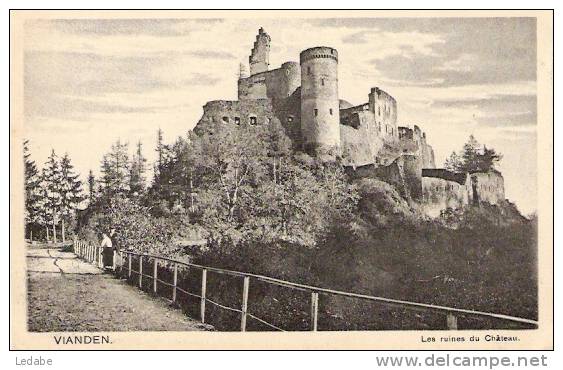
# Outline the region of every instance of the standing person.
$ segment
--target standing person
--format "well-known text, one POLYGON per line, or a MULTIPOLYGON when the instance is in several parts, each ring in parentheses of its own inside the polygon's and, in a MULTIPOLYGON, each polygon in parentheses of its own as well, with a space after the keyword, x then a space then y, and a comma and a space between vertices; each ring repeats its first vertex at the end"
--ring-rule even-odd
POLYGON ((103 247, 103 269, 109 269, 113 268, 114 249, 113 244, 111 237, 115 234, 115 229, 112 228, 109 233, 109 237, 106 233, 103 233, 103 238, 101 244, 102 249, 103 247))

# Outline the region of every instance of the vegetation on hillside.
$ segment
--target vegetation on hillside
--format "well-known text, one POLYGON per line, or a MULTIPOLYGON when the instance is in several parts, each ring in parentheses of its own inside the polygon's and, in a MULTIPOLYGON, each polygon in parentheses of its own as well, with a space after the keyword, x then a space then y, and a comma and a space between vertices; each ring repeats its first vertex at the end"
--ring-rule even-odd
MULTIPOLYGON (((275 120, 265 126, 210 124, 167 145, 160 130, 157 137, 157 158, 151 183, 146 185, 146 163, 139 143, 133 157, 129 158, 127 144, 117 141, 103 158, 99 180, 91 172, 88 178, 87 207, 78 213, 75 232, 96 244, 102 232, 116 228, 115 243, 118 247, 191 260, 203 264, 259 274, 336 289, 400 299, 501 313, 531 318, 537 318, 537 220, 522 217, 514 205, 509 203, 443 211, 439 219, 428 219, 415 205, 404 200, 393 186, 377 179, 349 180, 339 163, 323 163, 303 153, 291 151, 291 144, 279 122, 275 120), (205 247, 190 247, 186 240, 207 239, 205 247)), ((379 329, 442 328, 445 318, 355 301, 323 297, 320 303, 321 329, 379 329)), ((251 290, 252 312, 287 329, 307 329, 309 297, 288 289, 256 283, 251 290)), ((491 169, 501 157, 492 149, 481 150, 471 137, 459 160, 450 159, 451 170, 467 171, 491 169)), ((240 304, 239 283, 213 277, 208 284, 214 300, 236 307, 240 304)), ((215 310, 208 316, 215 327, 235 330, 238 324, 227 311, 215 310)), ((467 327, 498 327, 498 323, 473 321, 465 323, 467 327)), ((48 179, 54 165, 50 157, 44 178, 48 179)), ((26 177, 26 190, 35 186, 31 175, 26 177)), ((29 205, 28 223, 36 213, 35 206, 29 205)), ((62 215, 61 208, 42 207, 62 215)), ((198 282, 193 278, 185 284, 193 284, 196 291, 198 282)), ((34 174, 33 166, 26 166, 26 173, 34 174)))

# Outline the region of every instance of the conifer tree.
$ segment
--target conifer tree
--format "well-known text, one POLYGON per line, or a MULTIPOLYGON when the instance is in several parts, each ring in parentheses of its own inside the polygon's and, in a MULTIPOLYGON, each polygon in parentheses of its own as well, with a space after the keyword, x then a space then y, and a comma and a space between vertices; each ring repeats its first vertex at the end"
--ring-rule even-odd
POLYGON ((144 175, 146 171, 146 159, 142 153, 142 143, 139 141, 137 144, 137 149, 131 161, 130 170, 130 174, 129 178, 130 182, 129 187, 129 191, 131 195, 137 196, 143 193, 145 189, 145 179, 144 175))
POLYGON ((33 226, 38 223, 40 210, 39 207, 40 195, 40 176, 35 162, 30 158, 29 141, 25 140, 23 145, 24 165, 25 191, 25 218, 26 226, 28 226, 30 232, 29 236, 30 240, 33 240, 33 226))
POLYGON ((98 196, 98 192, 99 188, 96 187, 97 183, 97 182, 92 170, 90 168, 87 181, 88 187, 88 206, 91 207, 96 201, 98 196))
POLYGON ((449 155, 451 156, 446 159, 444 166, 444 168, 450 171, 457 172, 462 170, 462 164, 460 156, 454 151, 449 155))
POLYGON ((43 204, 44 210, 44 216, 49 219, 48 221, 52 227, 53 242, 57 243, 57 237, 56 228, 60 217, 62 200, 61 197, 61 189, 62 175, 59 161, 54 150, 53 149, 48 159, 42 172, 43 192, 44 200, 43 204))
POLYGON ((112 146, 110 152, 104 155, 101 166, 103 189, 104 195, 111 197, 118 194, 126 194, 129 190, 129 167, 128 144, 117 140, 112 146))
POLYGON ((60 161, 61 181, 60 185, 61 213, 61 227, 62 241, 65 242, 65 222, 70 220, 79 206, 81 202, 85 199, 82 194, 82 183, 79 179, 79 175, 75 174, 73 166, 67 153, 60 161))
POLYGON ((157 132, 157 144, 156 148, 157 156, 157 161, 154 167, 154 175, 155 181, 160 175, 164 165, 164 151, 163 136, 163 132, 161 128, 159 128, 157 132))
POLYGON ((473 135, 470 135, 468 140, 463 147, 461 156, 463 165, 461 169, 465 172, 473 172, 478 170, 478 166, 479 148, 480 145, 473 135))

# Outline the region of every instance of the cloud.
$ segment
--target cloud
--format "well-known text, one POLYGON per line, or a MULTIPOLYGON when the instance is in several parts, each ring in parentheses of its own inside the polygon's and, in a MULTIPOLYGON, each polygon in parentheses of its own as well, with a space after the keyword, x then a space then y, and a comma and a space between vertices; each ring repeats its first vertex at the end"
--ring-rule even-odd
POLYGON ((500 95, 493 95, 489 97, 471 97, 463 99, 448 99, 436 100, 432 103, 432 107, 439 108, 445 107, 447 108, 451 107, 477 109, 482 112, 498 112, 498 111, 507 113, 530 112, 537 113, 537 97, 534 95, 514 95, 502 94, 500 95))
POLYGON ((225 51, 215 50, 197 50, 193 51, 187 52, 185 54, 196 58, 207 59, 224 59, 229 60, 236 59, 236 57, 231 53, 225 51))
POLYGON ((471 97, 463 99, 449 99, 435 100, 431 106, 433 109, 454 108, 474 111, 473 116, 477 123, 489 127, 503 127, 509 129, 512 127, 527 126, 535 126, 537 122, 537 97, 534 95, 513 95, 501 94, 488 97, 471 97))
POLYGON ((116 35, 147 35, 163 37, 183 36, 187 35, 199 26, 221 22, 221 19, 196 19, 192 20, 180 19, 147 19, 140 18, 136 19, 58 19, 46 21, 37 21, 51 25, 62 33, 73 34, 101 36, 116 35))
POLYGON ((38 94, 43 96, 55 93, 80 96, 102 94, 106 92, 140 92, 161 87, 165 85, 159 77, 152 74, 153 67, 164 62, 163 57, 108 56, 91 53, 63 52, 47 52, 31 51, 24 54, 24 91, 28 97, 32 97, 38 94))
POLYGON ((391 35, 412 32, 419 34, 415 39, 431 35, 439 37, 440 41, 426 45, 430 52, 417 50, 407 44, 402 46, 404 52, 391 55, 376 55, 369 62, 382 77, 391 84, 401 85, 409 83, 437 87, 476 84, 492 84, 536 80, 536 24, 534 18, 473 18, 451 19, 392 19, 354 20, 358 22, 329 21, 322 23, 329 28, 331 23, 351 27, 368 26, 372 29, 359 31, 347 37, 348 42, 362 43, 368 42, 367 35, 388 33, 388 42, 393 42, 391 35), (386 29, 384 33, 379 29, 386 29))

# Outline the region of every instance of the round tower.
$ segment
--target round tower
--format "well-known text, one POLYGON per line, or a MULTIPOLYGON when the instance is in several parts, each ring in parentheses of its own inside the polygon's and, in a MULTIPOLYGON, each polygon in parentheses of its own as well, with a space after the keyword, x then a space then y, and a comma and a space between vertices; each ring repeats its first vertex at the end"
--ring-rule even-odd
POLYGON ((340 152, 339 106, 337 69, 338 63, 338 54, 336 49, 328 47, 314 47, 300 52, 301 78, 301 126, 304 149, 315 154, 330 154, 334 156, 340 152))

